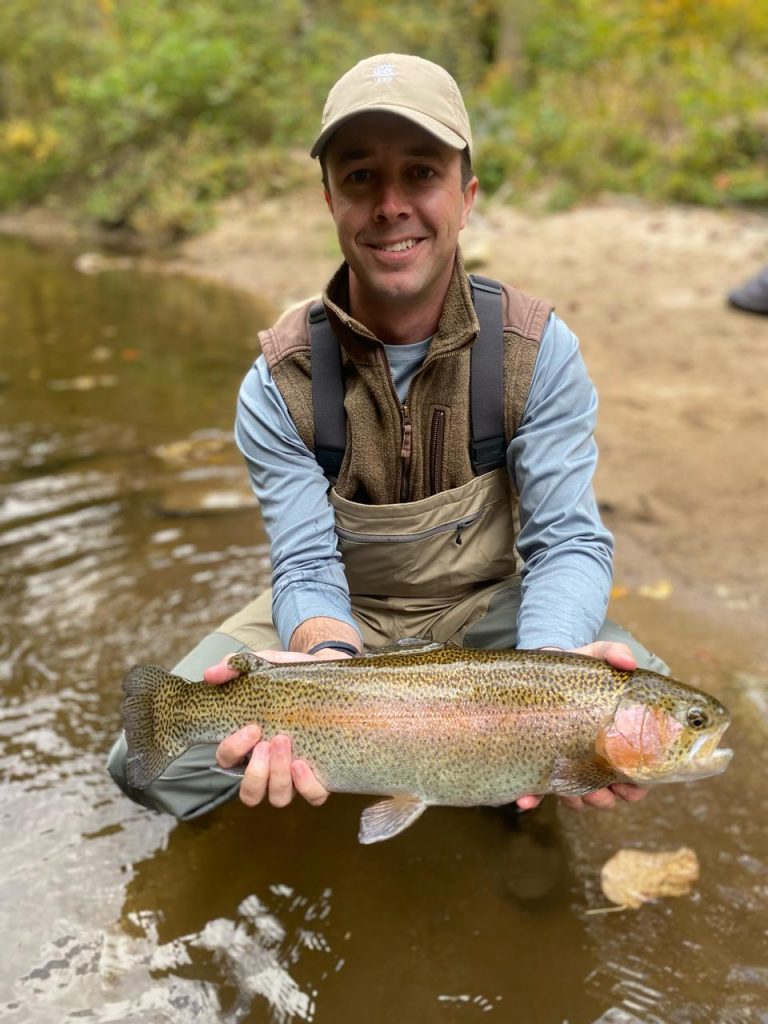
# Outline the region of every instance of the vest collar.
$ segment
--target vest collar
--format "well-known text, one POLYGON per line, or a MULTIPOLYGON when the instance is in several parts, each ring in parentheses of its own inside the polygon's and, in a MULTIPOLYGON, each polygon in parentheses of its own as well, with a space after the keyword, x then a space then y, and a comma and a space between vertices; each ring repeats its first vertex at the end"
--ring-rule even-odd
MULTIPOLYGON (((433 338, 426 361, 459 349, 471 343, 479 333, 479 325, 472 301, 471 290, 459 248, 457 249, 454 267, 437 330, 433 338)), ((373 364, 377 361, 377 353, 382 343, 368 328, 349 314, 349 266, 344 262, 326 287, 322 299, 330 324, 343 347, 356 362, 373 364)))

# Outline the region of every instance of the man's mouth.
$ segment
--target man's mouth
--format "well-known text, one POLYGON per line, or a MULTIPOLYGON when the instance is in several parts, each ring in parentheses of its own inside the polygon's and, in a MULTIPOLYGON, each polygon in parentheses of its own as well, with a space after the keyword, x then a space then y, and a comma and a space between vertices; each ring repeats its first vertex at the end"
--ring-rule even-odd
POLYGON ((370 243, 372 247, 378 250, 388 252, 399 252, 411 249, 419 243, 420 239, 414 238, 407 239, 391 243, 381 244, 370 243))

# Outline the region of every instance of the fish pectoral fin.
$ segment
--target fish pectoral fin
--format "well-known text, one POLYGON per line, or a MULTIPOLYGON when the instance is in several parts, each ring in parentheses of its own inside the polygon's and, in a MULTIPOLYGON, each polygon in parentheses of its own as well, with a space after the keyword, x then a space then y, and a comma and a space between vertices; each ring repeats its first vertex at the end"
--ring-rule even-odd
POLYGON ((408 795, 398 795, 367 807, 362 813, 358 838, 361 844, 370 844, 391 838, 406 829, 423 813, 427 806, 420 798, 408 795))
POLYGON ((576 760, 565 757, 557 757, 554 763, 550 783, 552 791, 559 796, 578 797, 605 787, 617 781, 619 777, 613 769, 606 764, 591 760, 576 760))

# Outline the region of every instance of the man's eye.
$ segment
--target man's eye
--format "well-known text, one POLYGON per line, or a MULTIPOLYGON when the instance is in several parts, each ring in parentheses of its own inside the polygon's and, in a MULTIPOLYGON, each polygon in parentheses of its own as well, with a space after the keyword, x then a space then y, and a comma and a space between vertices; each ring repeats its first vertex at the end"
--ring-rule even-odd
POLYGON ((361 184, 369 180, 371 172, 366 169, 356 169, 348 174, 348 180, 354 184, 361 184))
POLYGON ((435 172, 432 168, 425 165, 419 165, 413 169, 413 176, 420 180, 427 180, 433 176, 435 172))

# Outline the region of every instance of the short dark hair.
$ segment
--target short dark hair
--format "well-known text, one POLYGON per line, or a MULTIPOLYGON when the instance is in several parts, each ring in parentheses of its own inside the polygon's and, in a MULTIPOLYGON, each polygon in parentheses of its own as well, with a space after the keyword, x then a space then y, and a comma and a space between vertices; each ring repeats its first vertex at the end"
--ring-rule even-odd
MULTIPOLYGON (((466 146, 461 152, 461 185, 462 191, 465 191, 474 174, 469 150, 466 146)), ((322 182, 324 189, 328 192, 330 191, 329 186, 325 156, 326 151, 324 147, 318 157, 321 169, 322 182)))

